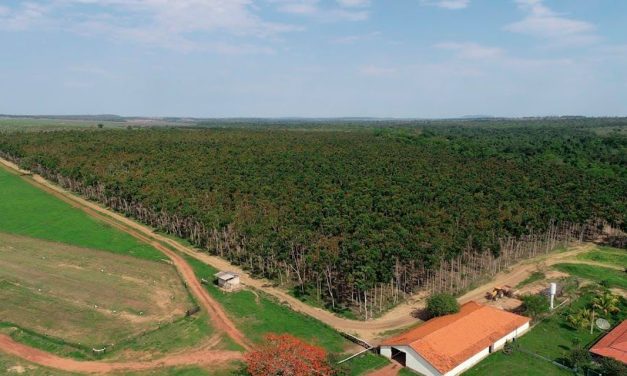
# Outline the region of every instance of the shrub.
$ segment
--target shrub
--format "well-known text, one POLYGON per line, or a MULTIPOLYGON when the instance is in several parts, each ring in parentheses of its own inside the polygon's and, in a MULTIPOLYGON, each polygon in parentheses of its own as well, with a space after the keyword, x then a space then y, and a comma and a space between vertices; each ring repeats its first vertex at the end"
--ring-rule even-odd
POLYGON ((454 296, 444 293, 438 293, 430 296, 427 300, 427 310, 428 314, 432 317, 437 317, 453 313, 459 313, 460 307, 457 301, 454 296))
POLYGON ((573 348, 568 355, 569 365, 575 369, 579 369, 583 366, 587 365, 590 361, 590 356, 588 351, 578 346, 578 347, 573 348))
POLYGON ((605 376, 622 376, 627 375, 627 367, 622 363, 611 358, 603 358, 599 361, 601 368, 601 373, 605 376))
POLYGON ((547 312, 549 309, 549 305, 548 300, 545 296, 539 295, 526 295, 521 298, 523 304, 523 314, 527 315, 535 319, 543 313, 547 312))

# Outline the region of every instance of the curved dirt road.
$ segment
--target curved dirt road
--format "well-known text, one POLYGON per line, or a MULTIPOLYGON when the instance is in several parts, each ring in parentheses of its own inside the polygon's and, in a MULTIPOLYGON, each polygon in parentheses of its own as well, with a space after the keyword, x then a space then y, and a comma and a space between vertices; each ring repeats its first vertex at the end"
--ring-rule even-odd
MULTIPOLYGON (((251 347, 249 342, 228 317, 218 302, 213 299, 200 283, 193 270, 181 256, 158 241, 131 227, 123 225, 120 221, 104 215, 103 209, 66 191, 37 175, 33 175, 33 179, 24 179, 47 192, 94 217, 98 218, 159 250, 171 260, 183 280, 200 305, 207 311, 215 329, 224 332, 238 344, 247 350, 251 347)), ((0 158, 0 163, 17 172, 26 173, 16 165, 0 158)))
POLYGON ((4 352, 42 366, 70 372, 83 373, 99 373, 104 374, 113 372, 128 371, 140 371, 163 367, 170 367, 191 365, 210 366, 223 365, 231 361, 242 359, 242 353, 235 351, 197 350, 168 356, 164 358, 152 361, 140 362, 122 362, 112 363, 101 361, 79 361, 60 357, 16 342, 7 335, 0 334, 0 349, 4 352))
MULTIPOLYGON (((80 361, 60 357, 16 342, 9 336, 0 333, 0 350, 40 365, 70 372, 97 373, 106 373, 120 370, 137 371, 166 366, 191 365, 218 365, 242 358, 242 353, 235 351, 226 351, 206 349, 197 349, 182 353, 169 355, 157 360, 142 362, 124 362, 80 361)), ((161 243, 104 215, 99 211, 95 211, 88 207, 80 205, 77 201, 69 198, 59 192, 60 188, 55 187, 39 176, 34 179, 25 179, 29 182, 93 216, 104 220, 109 224, 151 245, 165 254, 172 262, 183 280, 202 308, 206 310, 217 332, 226 334, 246 350, 250 350, 252 345, 228 317, 218 302, 214 300, 199 282, 193 270, 181 256, 161 243)), ((12 163, 0 159, 0 164, 20 173, 25 173, 12 163)))
MULTIPOLYGON (((171 249, 187 254, 220 270, 230 270, 239 273, 242 283, 265 292, 288 304, 293 309, 315 318, 340 331, 353 334, 367 341, 376 340, 382 332, 399 329, 416 324, 418 320, 411 315, 413 311, 424 307, 425 293, 416 294, 378 318, 367 321, 352 320, 339 317, 329 311, 309 305, 288 294, 285 290, 273 286, 273 282, 263 279, 252 278, 247 272, 225 260, 188 246, 161 234, 146 226, 93 202, 84 199, 48 181, 39 175, 33 174, 27 181, 51 193, 72 205, 154 246, 169 255, 174 254, 171 249)), ((540 256, 534 259, 526 260, 511 268, 512 272, 501 272, 489 282, 457 299, 462 303, 470 300, 482 298, 486 291, 497 285, 516 285, 536 270, 538 262, 544 262, 547 267, 588 250, 590 247, 579 247, 571 251, 540 256)), ((13 170, 22 173, 27 173, 11 162, 0 158, 0 163, 13 170)), ((217 303, 214 307, 220 307, 217 303)))

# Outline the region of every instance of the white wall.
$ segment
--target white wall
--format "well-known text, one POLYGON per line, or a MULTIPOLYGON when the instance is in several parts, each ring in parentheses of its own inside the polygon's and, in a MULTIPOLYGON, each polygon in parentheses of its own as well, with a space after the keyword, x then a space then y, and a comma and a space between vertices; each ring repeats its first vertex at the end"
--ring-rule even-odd
MULTIPOLYGON (((418 354, 410 346, 392 346, 396 349, 406 353, 406 366, 415 371, 426 376, 442 376, 440 372, 418 354)), ((489 346, 471 357, 443 376, 455 376, 471 368, 490 354, 489 346)), ((521 335, 529 329, 529 321, 494 343, 494 352, 504 346, 505 342, 517 337, 521 335)), ((381 355, 391 359, 392 353, 391 346, 381 346, 380 351, 381 355)))
MULTIPOLYGON (((406 356, 406 367, 411 369, 423 375, 428 376, 442 376, 442 374, 430 364, 414 351, 411 347, 407 346, 392 346, 396 349, 400 351, 405 352, 406 356)), ((390 346, 381 346, 380 350, 380 354, 390 359, 392 351, 390 346)))
POLYGON ((465 361, 450 371, 445 374, 445 376, 455 376, 471 368, 478 363, 484 358, 489 355, 489 347, 482 350, 465 361))

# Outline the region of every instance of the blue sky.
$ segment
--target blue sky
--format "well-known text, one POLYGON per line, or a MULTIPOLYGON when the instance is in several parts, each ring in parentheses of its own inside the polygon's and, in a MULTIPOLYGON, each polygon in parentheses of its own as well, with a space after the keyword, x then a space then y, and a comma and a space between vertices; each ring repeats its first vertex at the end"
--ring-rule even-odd
POLYGON ((123 115, 217 117, 324 117, 347 116, 403 117, 448 117, 482 114, 501 116, 567 115, 617 116, 627 114, 627 1, 619 0, 34 0, 28 1, 0 0, 0 113, 21 114, 92 114, 111 113, 123 115))

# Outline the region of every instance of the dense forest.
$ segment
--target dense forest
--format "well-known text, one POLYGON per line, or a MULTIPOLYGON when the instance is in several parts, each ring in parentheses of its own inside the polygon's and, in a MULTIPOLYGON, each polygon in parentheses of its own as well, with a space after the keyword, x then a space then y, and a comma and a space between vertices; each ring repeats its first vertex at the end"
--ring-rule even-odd
POLYGON ((358 121, 333 125, 317 122, 303 126, 289 124, 280 126, 199 124, 195 129, 83 130, 0 134, 0 153, 74 190, 165 231, 181 236, 256 273, 293 287, 297 294, 313 297, 336 309, 363 304, 368 317, 368 300, 379 300, 379 309, 398 299, 397 292, 410 293, 428 282, 430 269, 455 268, 463 279, 469 272, 460 265, 480 256, 496 260, 511 239, 555 239, 558 231, 582 230, 578 225, 601 220, 623 230, 627 229, 627 121, 620 119, 558 119, 526 121, 507 121, 371 122, 360 129, 358 121))

